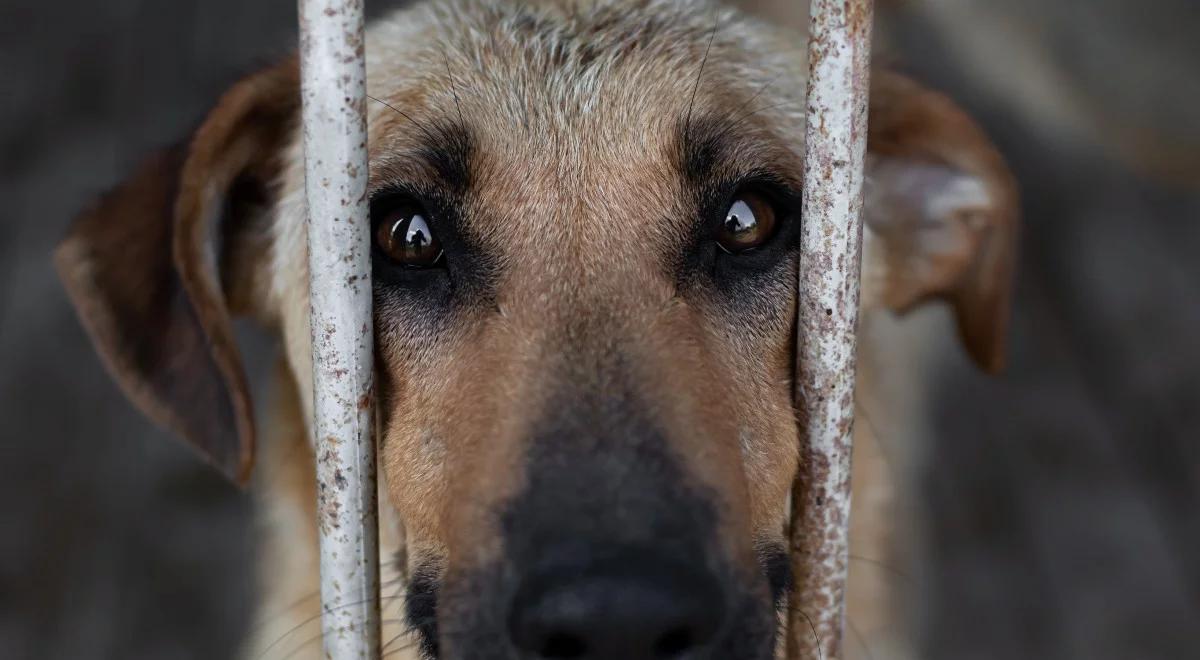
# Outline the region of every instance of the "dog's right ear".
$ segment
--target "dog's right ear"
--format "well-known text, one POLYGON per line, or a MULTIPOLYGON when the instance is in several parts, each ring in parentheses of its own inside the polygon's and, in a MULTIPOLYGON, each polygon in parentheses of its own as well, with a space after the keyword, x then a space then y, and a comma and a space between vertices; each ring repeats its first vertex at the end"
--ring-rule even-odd
POLYGON ((969 354, 982 369, 994 373, 1003 367, 1014 271, 1019 206, 1015 180, 997 149, 979 126, 949 98, 900 75, 882 69, 872 73, 864 213, 864 223, 882 245, 880 297, 884 305, 902 314, 928 299, 946 300, 955 315, 961 339, 969 354))
POLYGON ((241 80, 223 96, 186 145, 152 156, 125 182, 80 216, 55 253, 55 265, 94 345, 123 391, 149 418, 181 435, 228 478, 244 485, 253 465, 254 425, 247 380, 232 330, 231 309, 244 308, 255 270, 246 265, 267 255, 249 255, 247 245, 264 241, 254 220, 262 215, 281 167, 281 153, 295 130, 299 105, 298 69, 294 60, 241 80))

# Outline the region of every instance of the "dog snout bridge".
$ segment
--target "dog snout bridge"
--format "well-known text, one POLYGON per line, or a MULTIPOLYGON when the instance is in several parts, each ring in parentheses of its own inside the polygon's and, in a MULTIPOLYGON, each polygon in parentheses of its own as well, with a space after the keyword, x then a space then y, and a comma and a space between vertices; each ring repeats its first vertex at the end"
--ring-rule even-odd
MULTIPOLYGON (((363 0, 299 0, 305 177, 308 223, 314 398, 313 430, 316 437, 323 639, 325 655, 333 660, 376 659, 380 656, 379 572, 372 365, 372 310, 368 212, 363 0)), ((811 9, 802 245, 797 330, 796 398, 802 421, 801 467, 793 489, 790 540, 795 583, 788 611, 787 651, 789 660, 835 660, 841 657, 850 506, 850 466, 862 222, 862 193, 873 0, 811 0, 811 9)))

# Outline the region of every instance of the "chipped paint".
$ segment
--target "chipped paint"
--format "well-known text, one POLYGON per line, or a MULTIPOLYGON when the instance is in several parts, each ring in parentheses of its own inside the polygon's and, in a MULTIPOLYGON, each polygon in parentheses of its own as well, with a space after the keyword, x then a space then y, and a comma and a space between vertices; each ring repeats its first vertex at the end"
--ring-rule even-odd
POLYGON ((300 0, 303 119, 313 354, 314 408, 313 435, 317 439, 318 521, 320 540, 322 616, 325 657, 335 660, 376 659, 380 653, 379 580, 375 450, 372 430, 373 412, 370 251, 367 211, 367 170, 362 0, 300 0))
POLYGON ((789 608, 787 649, 790 660, 835 660, 841 658, 851 489, 850 468, 862 226, 862 192, 866 131, 870 48, 873 0, 812 0, 811 10, 802 247, 799 280, 796 395, 803 440, 800 467, 794 487, 790 536, 795 583, 789 608))

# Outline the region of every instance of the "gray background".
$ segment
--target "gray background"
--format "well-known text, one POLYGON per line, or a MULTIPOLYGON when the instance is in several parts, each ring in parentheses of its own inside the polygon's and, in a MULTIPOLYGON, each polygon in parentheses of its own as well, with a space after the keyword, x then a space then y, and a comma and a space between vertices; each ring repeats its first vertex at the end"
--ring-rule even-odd
MULTIPOLYGON (((1200 310, 1200 18, 1193 0, 1009 0, 914 0, 885 4, 882 57, 949 91, 984 122, 1014 166, 1023 188, 1027 227, 1023 237, 1012 369, 996 381, 953 363, 940 375, 933 459, 921 469, 917 500, 925 515, 920 552, 911 569, 922 656, 947 660, 1028 658, 1141 660, 1200 657, 1200 310)), ((50 271, 47 255, 75 212, 132 167, 140 154, 181 137, 230 81, 289 50, 293 41, 294 1, 4 0, 0 3, 0 526, 0 658, 229 658, 247 626, 253 590, 250 502, 131 411, 100 368, 50 271)), ((270 347, 257 338, 258 368, 269 361, 270 347)))

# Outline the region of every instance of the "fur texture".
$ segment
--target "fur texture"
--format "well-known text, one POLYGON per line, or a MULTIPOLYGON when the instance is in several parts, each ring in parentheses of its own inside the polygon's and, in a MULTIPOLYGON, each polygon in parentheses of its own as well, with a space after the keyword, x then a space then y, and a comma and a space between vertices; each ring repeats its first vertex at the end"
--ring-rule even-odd
MULTIPOLYGON (((763 548, 779 547, 798 447, 791 383, 806 59, 801 40, 718 6, 684 0, 513 2, 454 1, 422 4, 388 16, 370 26, 367 43, 372 198, 419 200, 446 252, 442 265, 425 271, 398 268, 376 253, 375 290, 381 461, 385 487, 384 556, 399 556, 388 589, 403 589, 405 575, 420 575, 410 606, 427 651, 437 647, 449 658, 509 658, 503 610, 554 543, 640 547, 705 564, 731 596, 729 632, 713 646, 716 657, 769 657, 773 625, 771 584, 784 584, 763 548), (750 254, 724 254, 712 239, 731 201, 747 191, 769 197, 779 217, 775 236, 750 254)), ((312 397, 301 147, 295 124, 294 59, 238 83, 192 138, 176 169, 147 169, 81 221, 59 251, 58 264, 101 351, 136 403, 180 432, 233 479, 245 479, 254 451, 248 400, 227 325, 232 312, 250 313, 282 339, 279 398, 256 486, 268 515, 266 624, 250 643, 249 658, 276 652, 291 623, 318 614, 314 591, 310 420, 312 397), (112 229, 149 256, 143 264, 121 260, 108 235, 112 229), (147 308, 182 329, 160 337, 140 332, 147 308), (197 400, 170 389, 174 383, 204 382, 216 395, 197 400), (122 200, 157 200, 132 211, 122 200), (149 349, 171 368, 140 358, 149 349)), ((944 98, 903 79, 881 74, 872 111, 872 163, 863 305, 901 309, 934 297, 951 302, 970 353, 988 369, 1002 361, 1016 194, 1001 161, 979 131, 944 98)), ((402 607, 386 592, 385 619, 397 620, 402 607)), ((419 642, 394 632, 395 647, 419 642)))

